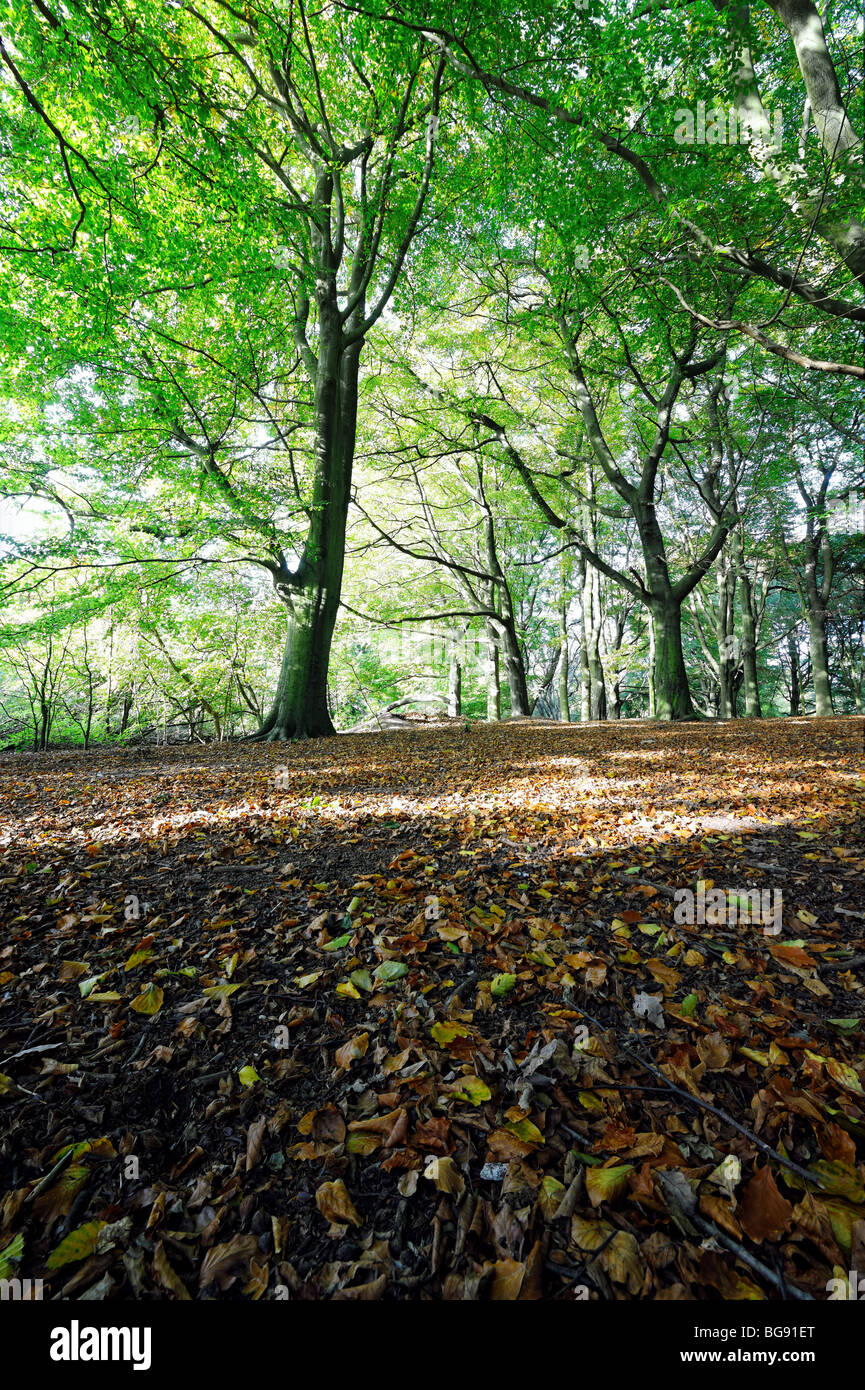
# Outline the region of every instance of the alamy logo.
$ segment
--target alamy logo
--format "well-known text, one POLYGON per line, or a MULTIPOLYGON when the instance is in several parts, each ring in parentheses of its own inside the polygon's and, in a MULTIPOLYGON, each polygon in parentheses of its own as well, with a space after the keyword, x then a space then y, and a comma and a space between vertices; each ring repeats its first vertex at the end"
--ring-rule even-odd
POLYGON ((72 1320, 70 1327, 55 1327, 51 1333, 50 1358, 57 1362, 83 1361, 132 1361, 134 1370, 149 1370, 151 1363, 151 1329, 147 1327, 106 1327, 80 1326, 78 1320, 72 1320))
POLYGON ((728 110, 716 104, 707 110, 705 101, 699 100, 696 105, 696 114, 688 108, 677 109, 673 118, 678 122, 673 137, 677 144, 698 145, 724 145, 747 144, 752 139, 757 139, 772 151, 780 151, 783 143, 783 123, 781 110, 776 109, 771 118, 764 112, 751 114, 738 112, 734 106, 728 110))
POLYGON ((829 1301, 835 1301, 846 1300, 865 1301, 865 1275, 851 1269, 847 1278, 836 1277, 827 1281, 826 1287, 829 1292, 829 1301))
POLYGON ((675 891, 674 923, 682 924, 734 925, 738 922, 761 925, 763 934, 769 936, 779 936, 782 926, 782 893, 780 889, 762 890, 706 888, 705 882, 698 881, 696 895, 689 889, 679 889, 675 891))
POLYGON ((18 1278, 19 1277, 0 1279, 0 1301, 24 1301, 41 1300, 43 1295, 43 1279, 18 1278))

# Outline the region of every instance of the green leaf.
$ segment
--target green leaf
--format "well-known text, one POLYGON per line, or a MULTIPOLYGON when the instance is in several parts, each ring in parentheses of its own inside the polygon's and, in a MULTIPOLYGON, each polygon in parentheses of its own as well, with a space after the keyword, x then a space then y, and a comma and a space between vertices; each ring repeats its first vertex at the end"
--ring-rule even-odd
POLYGON ((47 1269, 59 1268, 66 1264, 82 1260, 92 1254, 97 1244, 100 1233, 107 1223, 99 1220, 86 1223, 69 1233, 47 1258, 47 1269))
POLYGON ((20 1231, 0 1253, 0 1279, 9 1278, 12 1272, 12 1264, 18 1262, 22 1258, 24 1247, 24 1235, 20 1231))
POLYGON ((452 1092, 455 1097, 466 1100, 476 1106, 480 1105, 491 1098, 491 1092, 486 1083, 476 1076, 466 1076, 460 1078, 459 1082, 452 1092))
POLYGON ((545 1139, 539 1128, 526 1118, 516 1121, 510 1121, 503 1125, 505 1129, 523 1142, 535 1144, 545 1144, 545 1139))
POLYGON ((442 1047, 446 1047, 458 1038, 469 1037, 469 1029, 464 1025, 457 1022, 438 1022, 431 1026, 431 1034, 434 1040, 442 1047))
POLYGON ((328 952, 333 952, 344 948, 351 941, 351 933, 349 932, 337 937, 326 943, 320 949, 328 952))
POLYGON ((128 972, 134 969, 139 965, 151 958, 153 954, 151 948, 146 948, 133 953, 126 962, 123 971, 128 972))
POLYGON ((203 989, 203 994, 210 999, 218 999, 227 998, 243 986, 237 983, 231 983, 207 987, 203 989))
POLYGON ((374 973, 376 980, 383 984, 389 984, 408 975, 408 967, 405 963, 400 961, 389 960, 381 963, 376 969, 374 973))

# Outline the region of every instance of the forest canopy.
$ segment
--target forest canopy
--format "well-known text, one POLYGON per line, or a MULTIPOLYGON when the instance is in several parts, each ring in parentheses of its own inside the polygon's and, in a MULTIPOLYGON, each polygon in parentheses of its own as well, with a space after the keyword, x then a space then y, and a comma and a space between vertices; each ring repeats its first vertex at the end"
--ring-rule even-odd
POLYGON ((411 700, 474 720, 728 717, 865 711, 865 593, 863 80, 861 8, 855 3, 602 0, 228 3, 172 0, 5 0, 0 9, 0 539, 0 739, 9 748, 148 739, 293 738, 329 734, 411 700))

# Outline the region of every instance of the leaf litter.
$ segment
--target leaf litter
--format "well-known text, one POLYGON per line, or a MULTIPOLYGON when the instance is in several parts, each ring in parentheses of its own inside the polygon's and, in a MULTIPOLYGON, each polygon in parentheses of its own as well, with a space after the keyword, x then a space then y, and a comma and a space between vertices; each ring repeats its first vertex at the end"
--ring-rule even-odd
POLYGON ((288 748, 245 745, 13 755, 2 762, 0 997, 0 1276, 41 1277, 48 1297, 139 1299, 822 1299, 831 1279, 865 1269, 865 1065, 862 1054, 865 846, 861 725, 855 720, 783 720, 744 724, 441 727, 342 737, 288 748), (739 911, 680 922, 680 889, 707 896, 719 887, 739 911), (749 890, 782 890, 783 909, 769 931, 748 909, 749 890))

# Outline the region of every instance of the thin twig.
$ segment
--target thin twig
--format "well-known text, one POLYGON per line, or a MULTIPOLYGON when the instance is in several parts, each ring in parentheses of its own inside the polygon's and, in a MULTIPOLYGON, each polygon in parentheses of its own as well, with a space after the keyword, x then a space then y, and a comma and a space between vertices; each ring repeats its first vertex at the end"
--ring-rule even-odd
MULTIPOLYGON (((686 1102, 704 1109, 732 1127, 752 1142, 766 1155, 795 1173, 802 1178, 820 1188, 824 1188, 826 1184, 820 1176, 805 1169, 773 1148, 746 1127, 742 1125, 722 1109, 676 1085, 650 1061, 645 1060, 639 1051, 623 1046, 623 1050, 659 1080, 670 1092, 686 1102)), ((604 1025, 577 1005, 571 994, 570 1005, 598 1029, 604 1031, 604 1025)), ((643 1052, 642 1040, 637 1033, 637 1038, 643 1052)), ((593 1089, 600 1090, 604 1089, 603 1083, 593 1089)), ((629 1031, 634 1031, 629 1023, 629 1031)))

